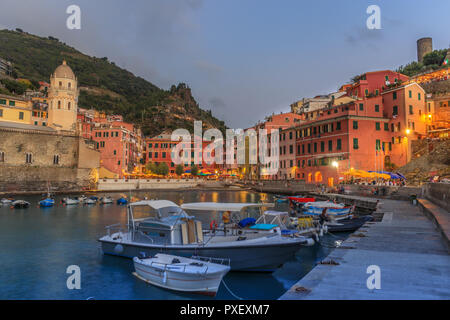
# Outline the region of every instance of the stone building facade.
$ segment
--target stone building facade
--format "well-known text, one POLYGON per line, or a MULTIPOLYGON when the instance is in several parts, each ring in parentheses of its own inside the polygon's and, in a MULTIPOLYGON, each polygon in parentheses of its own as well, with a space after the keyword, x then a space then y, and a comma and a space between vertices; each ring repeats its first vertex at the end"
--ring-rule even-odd
POLYGON ((0 170, 0 192, 29 191, 45 191, 48 183, 53 190, 57 189, 64 190, 77 190, 88 187, 95 182, 95 171, 99 166, 99 156, 93 145, 88 144, 86 140, 76 135, 56 133, 51 127, 37 130, 31 126, 25 125, 7 125, 0 123, 0 170))

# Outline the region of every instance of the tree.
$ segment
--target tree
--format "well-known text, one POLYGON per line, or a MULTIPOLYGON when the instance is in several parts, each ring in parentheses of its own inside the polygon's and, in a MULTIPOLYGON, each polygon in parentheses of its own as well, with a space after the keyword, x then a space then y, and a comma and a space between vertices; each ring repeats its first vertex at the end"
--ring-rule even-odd
POLYGON ((447 50, 443 49, 445 50, 435 50, 427 54, 423 57, 423 64, 426 65, 436 65, 440 66, 443 62, 447 52, 447 50))
POLYGON ((162 162, 158 164, 158 170, 156 171, 160 172, 158 174, 166 176, 169 172, 169 168, 167 164, 168 163, 162 162))
POLYGON ((192 165, 191 168, 191 175, 193 176, 197 176, 199 172, 198 167, 196 165, 192 165))
POLYGON ((182 165, 178 164, 180 165, 177 165, 175 169, 175 173, 180 176, 184 173, 184 169, 182 165))
POLYGON ((150 172, 154 174, 157 174, 157 166, 156 164, 152 162, 148 162, 145 167, 148 173, 149 172, 150 172))

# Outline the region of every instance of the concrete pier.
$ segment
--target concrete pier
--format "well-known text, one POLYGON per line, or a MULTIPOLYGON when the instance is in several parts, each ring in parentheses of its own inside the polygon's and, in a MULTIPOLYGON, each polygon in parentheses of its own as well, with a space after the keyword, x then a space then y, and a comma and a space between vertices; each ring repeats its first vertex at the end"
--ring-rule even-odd
POLYGON ((450 299, 450 257, 440 233, 429 219, 423 214, 418 206, 413 206, 409 202, 392 200, 380 199, 378 210, 384 213, 382 221, 378 222, 368 223, 347 239, 323 261, 335 261, 340 265, 326 264, 319 264, 282 296, 278 299, 285 300, 328 299, 450 299), (380 266, 381 289, 367 289, 367 280, 373 273, 367 274, 367 268, 372 265, 380 266))

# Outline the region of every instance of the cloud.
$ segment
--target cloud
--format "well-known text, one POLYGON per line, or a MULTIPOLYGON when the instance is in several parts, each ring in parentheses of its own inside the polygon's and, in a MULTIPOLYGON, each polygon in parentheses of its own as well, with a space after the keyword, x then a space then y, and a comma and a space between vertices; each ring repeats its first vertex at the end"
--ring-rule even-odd
POLYGON ((209 104, 215 108, 216 109, 224 109, 226 108, 226 104, 222 98, 217 97, 213 97, 208 100, 209 104))

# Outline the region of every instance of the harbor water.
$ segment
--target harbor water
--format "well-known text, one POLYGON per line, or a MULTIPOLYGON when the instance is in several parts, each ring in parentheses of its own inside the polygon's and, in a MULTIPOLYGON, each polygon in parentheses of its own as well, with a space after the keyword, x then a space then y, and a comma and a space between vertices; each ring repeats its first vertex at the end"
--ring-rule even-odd
MULTIPOLYGON (((12 209, 8 206, 0 206, 0 299, 165 299, 214 299, 194 294, 179 293, 155 287, 144 282, 133 276, 133 265, 131 260, 119 257, 103 255, 97 240, 106 233, 105 226, 121 222, 124 226, 126 222, 126 207, 114 204, 102 205, 83 205, 65 206, 60 203, 63 196, 55 197, 56 206, 49 208, 38 208, 39 196, 21 196, 16 198, 31 202, 30 208, 24 209, 12 209), (70 265, 79 266, 81 271, 81 288, 69 290, 67 286, 67 280, 71 273, 65 273, 70 265)), ((293 258, 273 273, 255 273, 229 272, 224 279, 227 286, 235 295, 245 299, 276 299, 280 296, 314 267, 316 263, 324 259, 337 243, 346 238, 349 234, 325 235, 321 241, 323 245, 316 244, 311 247, 302 247, 293 258)), ((246 191, 153 191, 149 192, 133 192, 133 196, 140 198, 147 197, 151 199, 167 199, 179 204, 183 202, 257 202, 261 201, 274 202, 271 195, 246 191)), ((215 299, 231 299, 236 299, 222 284, 215 299)), ((206 228, 214 217, 206 213, 201 218, 206 228)), ((119 193, 97 194, 97 196, 110 195, 117 200, 119 193)))

